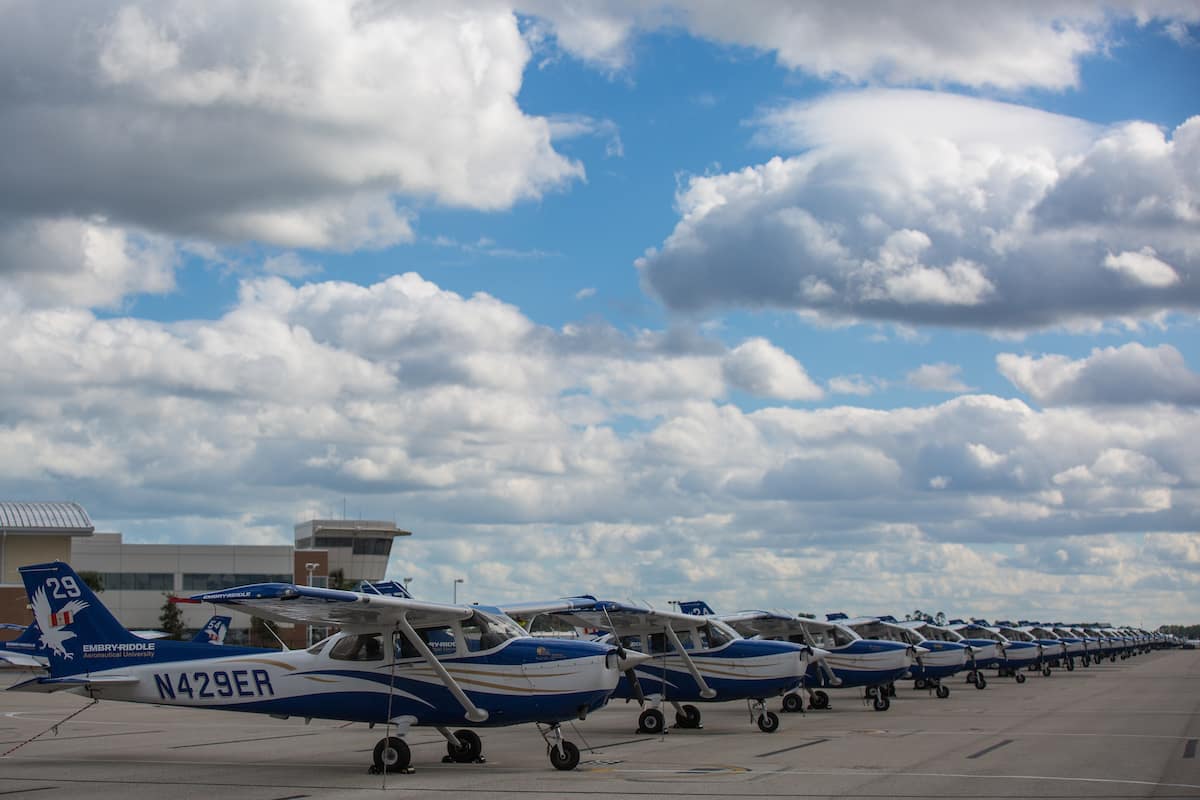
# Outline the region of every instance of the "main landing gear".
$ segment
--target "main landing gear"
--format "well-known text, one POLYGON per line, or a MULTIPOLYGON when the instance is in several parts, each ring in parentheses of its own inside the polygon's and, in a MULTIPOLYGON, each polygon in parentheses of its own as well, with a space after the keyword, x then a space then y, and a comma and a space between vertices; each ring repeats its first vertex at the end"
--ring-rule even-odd
POLYGON ((809 708, 819 710, 830 709, 830 699, 828 694, 822 690, 810 691, 809 700, 809 708))
POLYGON ((373 763, 369 770, 370 774, 395 773, 412 774, 410 747, 402 738, 395 736, 389 736, 381 739, 376 745, 373 752, 373 763))
POLYGON ((804 703, 803 696, 795 692, 791 692, 783 696, 782 703, 782 711, 785 713, 803 713, 804 707, 804 703))
POLYGON ((680 705, 677 703, 672 703, 676 711, 676 727, 683 729, 698 729, 703 727, 701 722, 702 716, 700 711, 695 705, 680 705))
POLYGON ((657 708, 651 708, 643 711, 639 714, 637 733, 644 734, 659 734, 663 732, 665 728, 665 718, 662 712, 657 708))
POLYGON ((443 759, 443 763, 484 763, 486 759, 482 758, 482 743, 480 737, 474 731, 467 729, 462 729, 451 734, 448 729, 439 726, 438 730, 447 740, 447 754, 443 759))
POLYGON ((986 688, 987 682, 985 677, 982 672, 976 669, 968 672, 966 676, 966 682, 975 685, 976 688, 980 690, 986 688))

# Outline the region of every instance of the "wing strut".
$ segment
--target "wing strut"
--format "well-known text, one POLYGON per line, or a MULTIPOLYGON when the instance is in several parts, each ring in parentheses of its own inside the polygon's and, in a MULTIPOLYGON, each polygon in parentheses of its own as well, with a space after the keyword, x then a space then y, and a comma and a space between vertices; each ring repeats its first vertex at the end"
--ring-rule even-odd
POLYGON ((396 619, 396 625, 414 646, 466 712, 466 718, 473 722, 480 723, 486 721, 489 715, 487 711, 476 707, 454 679, 429 649, 426 644, 417 634, 407 619, 407 613, 403 613, 396 619))
POLYGON ((682 659, 687 669, 697 683, 700 689, 700 696, 705 699, 710 699, 716 696, 716 691, 710 688, 689 655, 685 650, 673 627, 668 622, 664 627, 665 632, 682 659))

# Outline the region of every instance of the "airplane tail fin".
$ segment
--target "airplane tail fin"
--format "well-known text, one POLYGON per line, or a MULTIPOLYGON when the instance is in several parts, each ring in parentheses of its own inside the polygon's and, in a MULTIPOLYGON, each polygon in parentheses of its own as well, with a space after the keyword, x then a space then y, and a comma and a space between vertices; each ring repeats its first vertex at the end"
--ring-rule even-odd
POLYGON ((63 676, 109 668, 127 663, 131 657, 153 657, 156 645, 131 633, 119 622, 70 566, 61 561, 21 567, 20 572, 33 609, 36 625, 31 625, 29 630, 37 629, 39 654, 48 657, 51 676, 63 676))
POLYGON ((191 641, 195 643, 213 644, 218 645, 223 644, 232 620, 231 616, 214 615, 205 626, 198 631, 191 641))
POLYGON ((712 616, 716 614, 704 600, 695 600, 693 601, 682 601, 678 604, 681 612, 689 615, 706 616, 712 616))

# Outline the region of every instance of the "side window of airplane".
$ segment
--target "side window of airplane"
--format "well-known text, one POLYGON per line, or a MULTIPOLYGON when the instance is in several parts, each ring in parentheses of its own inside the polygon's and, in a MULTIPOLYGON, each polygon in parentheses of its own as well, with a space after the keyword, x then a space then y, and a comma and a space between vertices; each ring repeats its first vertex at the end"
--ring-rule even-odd
POLYGON ((676 633, 684 650, 691 650, 696 648, 694 631, 680 631, 676 633))
POLYGON ((642 644, 642 638, 638 635, 631 635, 620 637, 619 641, 622 647, 628 650, 641 653, 644 652, 642 644))
POLYGON ((457 650, 457 639, 454 629, 448 625, 439 627, 423 629, 417 632, 425 642, 430 650, 435 656, 454 655, 457 650))
POLYGON ((839 629, 835 628, 830 630, 830 636, 833 646, 838 647, 849 645, 853 640, 846 632, 839 629))
POLYGON ((651 654, 658 654, 668 652, 669 647, 665 633, 654 633, 647 636, 648 647, 647 652, 651 654))
POLYGON ((329 655, 330 659, 349 661, 379 661, 383 659, 383 655, 379 633, 343 637, 332 649, 329 655))
POLYGON ((398 660, 419 658, 422 656, 413 643, 404 634, 397 634, 395 640, 394 657, 398 660))

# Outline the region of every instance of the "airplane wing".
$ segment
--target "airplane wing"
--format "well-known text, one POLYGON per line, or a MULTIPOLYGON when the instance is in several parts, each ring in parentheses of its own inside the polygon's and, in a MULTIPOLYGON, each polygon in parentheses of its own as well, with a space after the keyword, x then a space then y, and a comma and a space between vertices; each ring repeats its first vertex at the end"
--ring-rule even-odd
POLYGON ((508 616, 520 619, 528 619, 543 614, 552 614, 573 623, 578 627, 603 629, 621 635, 647 630, 656 630, 668 627, 675 629, 690 629, 696 625, 697 616, 678 612, 657 610, 647 607, 600 600, 590 596, 579 596, 551 601, 504 604, 499 607, 508 616))
POLYGON ((278 583, 248 585, 194 595, 188 599, 193 602, 208 602, 274 621, 323 626, 338 626, 345 629, 369 631, 392 629, 402 617, 413 627, 432 626, 469 618, 473 613, 471 607, 422 601, 390 595, 338 590, 278 583))
POLYGON ((733 614, 723 615, 717 617, 744 636, 759 636, 765 639, 782 638, 803 632, 803 628, 794 616, 765 611, 744 611, 733 614))

